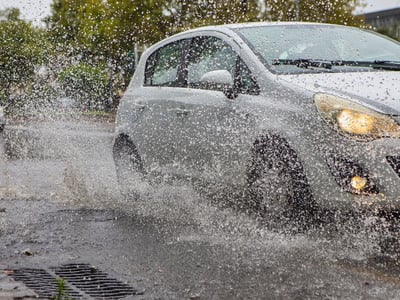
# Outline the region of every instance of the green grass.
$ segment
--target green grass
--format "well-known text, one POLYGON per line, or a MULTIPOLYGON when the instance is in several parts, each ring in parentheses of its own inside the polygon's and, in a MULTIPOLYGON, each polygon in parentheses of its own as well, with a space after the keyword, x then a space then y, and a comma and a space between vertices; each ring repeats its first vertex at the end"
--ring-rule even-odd
POLYGON ((58 288, 57 289, 57 295, 50 297, 50 300, 73 300, 69 295, 69 291, 67 286, 67 282, 65 279, 61 278, 55 278, 55 280, 57 283, 58 288))

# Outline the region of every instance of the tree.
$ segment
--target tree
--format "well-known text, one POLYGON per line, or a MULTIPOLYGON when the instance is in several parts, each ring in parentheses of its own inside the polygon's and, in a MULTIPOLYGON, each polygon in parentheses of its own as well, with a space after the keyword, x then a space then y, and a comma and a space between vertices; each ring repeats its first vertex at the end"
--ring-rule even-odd
POLYGON ((318 22, 339 24, 346 25, 353 25, 358 26, 363 25, 364 21, 362 18, 354 15, 354 10, 363 2, 359 0, 326 0, 322 1, 308 0, 264 0, 265 8, 266 6, 265 19, 273 21, 295 21, 318 22))
POLYGON ((42 60, 42 50, 40 41, 42 40, 42 33, 39 29, 35 29, 31 24, 20 19, 18 9, 9 9, 0 12, 0 16, 6 17, 0 21, 0 87, 4 98, 8 98, 12 92, 12 88, 22 87, 32 78, 35 73, 35 68, 42 60))
POLYGON ((88 65, 89 64, 80 63, 80 64, 66 68, 59 75, 59 80, 67 96, 71 97, 79 101, 82 107, 89 110, 105 109, 106 100, 108 100, 107 90, 107 75, 104 70, 104 68, 100 68, 88 65))
POLYGON ((222 1, 208 0, 200 1, 172 0, 170 1, 164 1, 163 11, 167 13, 163 16, 168 20, 169 28, 169 33, 175 33, 192 28, 201 26, 243 22, 258 21, 261 15, 262 8, 259 0, 240 0, 222 1))
POLYGON ((206 25, 258 20, 258 16, 261 8, 258 0, 243 0, 221 1, 208 0, 204 1, 176 0, 109 0, 105 1, 99 0, 55 0, 52 5, 52 15, 47 21, 48 27, 52 33, 55 42, 66 44, 75 49, 79 50, 80 54, 93 55, 99 57, 111 57, 115 58, 130 51, 135 43, 144 44, 153 43, 169 35, 191 28, 206 25))

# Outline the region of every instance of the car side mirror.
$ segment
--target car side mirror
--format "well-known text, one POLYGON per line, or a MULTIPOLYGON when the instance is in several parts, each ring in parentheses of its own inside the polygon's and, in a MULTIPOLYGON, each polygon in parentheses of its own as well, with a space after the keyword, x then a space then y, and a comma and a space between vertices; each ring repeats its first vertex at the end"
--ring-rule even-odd
POLYGON ((233 86, 233 80, 232 76, 229 71, 225 70, 216 70, 205 73, 201 78, 200 81, 203 83, 215 84, 222 85, 229 85, 233 86))
POLYGON ((212 86, 219 90, 223 91, 227 98, 232 99, 236 98, 237 94, 235 93, 234 82, 234 81, 230 72, 226 70, 216 70, 205 73, 202 77, 201 76, 200 82, 208 86, 212 86))

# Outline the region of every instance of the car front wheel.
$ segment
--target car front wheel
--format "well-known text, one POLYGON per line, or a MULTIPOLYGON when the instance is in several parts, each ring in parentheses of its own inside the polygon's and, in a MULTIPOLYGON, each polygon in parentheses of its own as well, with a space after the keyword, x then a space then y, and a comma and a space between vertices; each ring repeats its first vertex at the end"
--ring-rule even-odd
POLYGON ((316 206, 302 166, 296 154, 288 145, 286 141, 276 137, 257 141, 254 145, 253 154, 253 158, 249 172, 248 180, 250 195, 250 201, 257 214, 263 217, 263 219, 273 225, 291 224, 295 222, 303 228, 309 226, 314 219, 314 215, 316 206))

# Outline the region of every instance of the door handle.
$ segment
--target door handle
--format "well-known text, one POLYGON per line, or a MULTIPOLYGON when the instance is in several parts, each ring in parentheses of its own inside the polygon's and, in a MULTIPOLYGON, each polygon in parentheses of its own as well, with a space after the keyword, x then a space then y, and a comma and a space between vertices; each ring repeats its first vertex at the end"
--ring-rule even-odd
POLYGON ((181 109, 177 109, 176 111, 176 115, 180 117, 184 117, 189 115, 190 111, 190 110, 181 109))
POLYGON ((146 108, 146 106, 144 105, 134 105, 133 109, 136 111, 144 111, 146 108))

